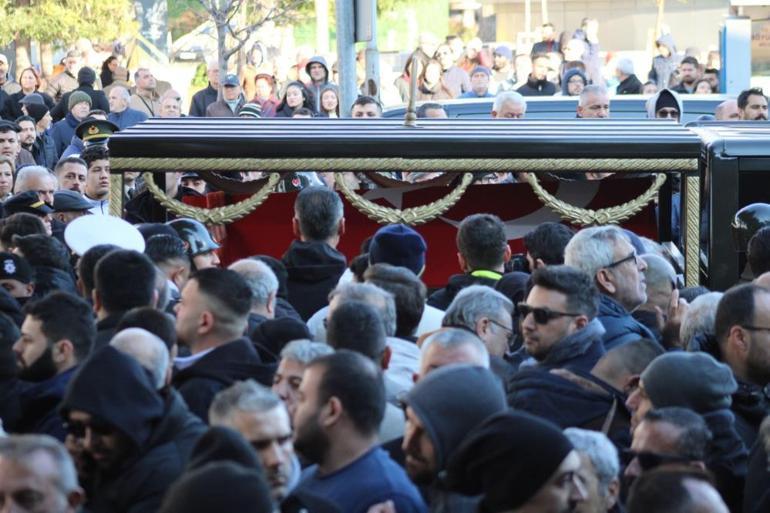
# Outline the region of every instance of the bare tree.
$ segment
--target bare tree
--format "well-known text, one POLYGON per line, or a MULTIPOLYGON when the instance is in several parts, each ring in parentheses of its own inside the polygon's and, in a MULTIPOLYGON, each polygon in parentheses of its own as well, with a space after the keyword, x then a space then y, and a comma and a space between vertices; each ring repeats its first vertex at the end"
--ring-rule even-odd
MULTIPOLYGON (((215 26, 217 35, 218 63, 221 83, 227 74, 228 60, 239 52, 257 30, 265 24, 270 22, 283 23, 295 20, 298 15, 298 10, 305 2, 300 0, 198 0, 215 26)), ((221 88, 218 94, 218 99, 222 98, 221 88)))

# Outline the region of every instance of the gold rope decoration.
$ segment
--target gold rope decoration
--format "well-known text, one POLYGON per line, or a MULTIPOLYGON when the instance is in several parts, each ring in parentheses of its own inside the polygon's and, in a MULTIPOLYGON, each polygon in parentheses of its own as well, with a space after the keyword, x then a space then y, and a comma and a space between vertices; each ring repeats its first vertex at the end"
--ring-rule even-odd
POLYGON ((561 216, 561 218, 581 226, 614 224, 628 219, 638 212, 653 199, 667 178, 666 174, 661 173, 657 174, 654 182, 643 194, 631 201, 612 207, 596 210, 579 208, 556 198, 543 188, 534 174, 530 173, 527 178, 535 193, 542 202, 561 216))
POLYGON ((189 205, 169 197, 155 182, 152 173, 145 172, 143 176, 148 189, 159 203, 172 212, 178 215, 191 218, 205 224, 223 224, 232 222, 245 217, 265 201, 281 178, 280 174, 272 173, 264 186, 250 197, 236 204, 213 208, 202 208, 189 205))
POLYGON ((584 158, 576 159, 524 159, 514 158, 486 159, 482 158, 462 159, 364 158, 291 158, 287 159, 231 158, 138 158, 120 157, 111 159, 112 170, 149 171, 168 171, 182 169, 192 171, 218 171, 222 172, 240 170, 281 171, 302 171, 310 169, 314 171, 427 171, 484 172, 572 172, 590 170, 594 172, 679 172, 696 171, 698 167, 697 159, 631 159, 619 158, 597 159, 584 158))
POLYGON ((119 174, 110 174, 110 191, 109 210, 109 214, 116 217, 122 217, 123 213, 123 197, 124 193, 123 188, 123 176, 119 174))
POLYGON ((472 173, 465 173, 459 185, 446 196, 427 205, 400 210, 379 205, 362 197, 349 188, 345 182, 343 173, 336 172, 335 179, 337 186, 343 194, 354 207, 371 219, 381 224, 391 224, 400 223, 412 225, 424 224, 434 219, 455 205, 473 181, 474 177, 472 173))

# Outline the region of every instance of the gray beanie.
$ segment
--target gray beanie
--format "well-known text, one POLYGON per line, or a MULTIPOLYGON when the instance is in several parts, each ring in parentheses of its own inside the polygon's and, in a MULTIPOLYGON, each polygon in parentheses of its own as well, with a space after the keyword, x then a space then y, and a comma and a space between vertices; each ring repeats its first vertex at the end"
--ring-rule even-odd
POLYGON ((714 359, 711 355, 701 352, 692 353, 684 352, 670 352, 654 359, 640 376, 645 390, 655 408, 675 406, 689 408, 700 414, 729 407, 731 403, 731 396, 737 389, 737 384, 730 368, 714 359))
POLYGON ((434 446, 438 468, 443 469, 453 452, 468 433, 488 417, 506 409, 505 395, 499 379, 488 369, 467 365, 451 365, 431 372, 411 389, 404 401, 411 408, 422 423, 434 446))

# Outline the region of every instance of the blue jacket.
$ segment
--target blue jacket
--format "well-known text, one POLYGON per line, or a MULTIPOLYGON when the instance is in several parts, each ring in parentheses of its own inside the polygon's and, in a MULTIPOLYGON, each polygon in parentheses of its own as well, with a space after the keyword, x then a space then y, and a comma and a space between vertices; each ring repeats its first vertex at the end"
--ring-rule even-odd
POLYGON ((598 318, 603 325, 606 331, 602 339, 606 352, 620 345, 634 341, 643 338, 656 339, 650 330, 633 318, 630 313, 626 311, 624 307, 605 294, 601 294, 598 318))
POLYGON ((63 442, 66 436, 63 420, 58 410, 59 404, 64 397, 66 388, 77 367, 74 367, 47 380, 33 384, 20 395, 20 403, 22 415, 20 420, 16 427, 16 431, 29 434, 44 434, 49 435, 63 442))
POLYGON ((53 170, 58 160, 58 154, 54 140, 49 131, 45 131, 37 135, 37 136, 32 146, 31 152, 37 164, 53 170))
POLYGON ((67 147, 75 133, 75 129, 80 122, 73 116, 71 112, 68 112, 66 116, 61 120, 54 123, 51 129, 51 134, 53 138, 57 154, 61 155, 67 147))
POLYGON ((121 131, 125 129, 140 123, 148 119, 147 114, 138 110, 129 107, 123 111, 118 113, 112 112, 108 115, 108 121, 116 124, 121 131))
POLYGON ((83 141, 74 134, 69 144, 61 155, 60 159, 63 159, 72 155, 78 155, 82 153, 85 148, 83 141))

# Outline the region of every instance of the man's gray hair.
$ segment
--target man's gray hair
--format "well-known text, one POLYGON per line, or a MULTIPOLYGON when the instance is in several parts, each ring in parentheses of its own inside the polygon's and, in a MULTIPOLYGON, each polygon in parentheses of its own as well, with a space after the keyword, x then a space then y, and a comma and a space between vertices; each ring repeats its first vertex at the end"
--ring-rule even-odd
POLYGON ((209 409, 209 419, 211 425, 224 425, 232 427, 232 416, 237 411, 256 413, 266 412, 283 404, 280 398, 270 389, 252 380, 238 382, 226 389, 219 392, 214 398, 209 409))
POLYGON ((590 84, 585 86, 579 97, 579 104, 582 108, 586 102, 588 97, 592 95, 603 95, 608 96, 608 92, 605 86, 596 84, 590 84))
POLYGON ((585 455, 589 458, 595 470, 599 485, 599 493, 605 498, 609 492, 609 487, 613 480, 618 478, 620 467, 618 451, 606 435, 600 432, 574 428, 566 428, 563 433, 570 440, 576 451, 585 455))
POLYGON ((645 254, 641 256, 645 261, 647 267, 644 272, 648 295, 652 292, 657 291, 667 291, 667 287, 676 288, 676 272, 672 265, 667 260, 660 256, 653 254, 645 254))
POLYGON ((719 302, 723 296, 723 292, 711 292, 701 295, 694 299, 687 309, 680 326, 680 340, 684 348, 688 348, 690 343, 697 335, 701 334, 715 336, 715 322, 716 314, 719 302))
POLYGON ((499 112, 506 103, 510 103, 517 104, 523 106, 524 110, 526 111, 527 104, 524 96, 517 92, 513 91, 506 91, 500 93, 496 95, 493 106, 492 111, 499 112))
POLYGON ((616 68, 621 74, 626 75, 634 75, 634 64, 632 60, 628 58, 622 58, 617 61, 616 68))
POLYGON ((615 225, 585 228, 579 231, 574 235, 565 248, 565 264, 583 271, 594 279, 600 269, 612 264, 615 256, 614 251, 616 246, 623 241, 630 245, 630 241, 622 230, 615 225))
POLYGON ((378 311, 382 320, 386 336, 390 337, 394 336, 396 329, 396 309, 394 295, 375 285, 368 283, 358 283, 350 282, 338 285, 329 295, 329 302, 338 297, 340 303, 350 301, 361 301, 371 305, 378 311))
POLYGON ((27 465, 32 455, 37 452, 42 452, 48 455, 54 462, 56 470, 50 474, 55 480, 54 485, 62 494, 62 499, 68 494, 79 489, 77 474, 72 458, 63 444, 50 436, 37 434, 26 434, 24 435, 12 435, 0 439, 0 457, 11 460, 22 466, 27 465))
POLYGON ((164 387, 170 359, 169 351, 165 343, 157 336, 141 328, 127 328, 117 333, 110 341, 110 345, 138 361, 141 366, 150 372, 156 389, 164 387))
POLYGON ((58 181, 55 175, 50 172, 46 167, 33 165, 24 167, 18 171, 15 181, 14 193, 16 194, 29 191, 30 190, 27 182, 34 177, 47 178, 51 179, 54 184, 54 189, 58 188, 58 181))
POLYGON ((300 339, 289 342, 281 351, 280 355, 281 359, 291 360, 306 366, 316 359, 334 353, 334 348, 323 342, 317 342, 306 339, 300 339))
POLYGON ((239 260, 230 265, 229 269, 234 271, 240 275, 252 291, 253 299, 252 306, 267 306, 268 301, 272 295, 274 302, 279 285, 278 280, 271 268, 263 262, 255 259, 248 258, 239 260))
POLYGON ((119 95, 121 99, 126 100, 124 101, 129 102, 131 97, 130 93, 127 88, 126 88, 122 86, 116 86, 111 89, 110 93, 114 92, 118 95, 119 95))
POLYGON ((488 351, 482 340, 475 333, 462 328, 443 328, 425 339, 421 348, 421 354, 426 354, 429 347, 435 344, 444 349, 450 350, 464 346, 472 347, 477 356, 476 362, 464 362, 487 368, 491 365, 488 351))
POLYGON ((442 326, 463 326, 475 332, 478 320, 483 317, 499 320, 502 314, 511 316, 513 311, 513 303, 504 295, 488 286, 480 285, 472 285, 462 289, 456 296, 446 311, 442 321, 442 326))

